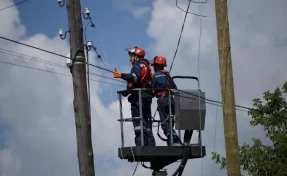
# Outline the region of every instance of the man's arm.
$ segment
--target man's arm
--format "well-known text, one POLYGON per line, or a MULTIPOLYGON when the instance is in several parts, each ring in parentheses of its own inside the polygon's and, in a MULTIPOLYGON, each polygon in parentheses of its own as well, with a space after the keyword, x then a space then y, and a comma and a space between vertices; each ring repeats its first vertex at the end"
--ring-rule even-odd
POLYGON ((122 73, 121 78, 126 81, 129 82, 136 82, 138 79, 140 75, 140 66, 138 64, 134 64, 132 68, 130 73, 122 73))
POLYGON ((177 90, 177 86, 173 80, 171 79, 172 88, 176 90, 177 90))

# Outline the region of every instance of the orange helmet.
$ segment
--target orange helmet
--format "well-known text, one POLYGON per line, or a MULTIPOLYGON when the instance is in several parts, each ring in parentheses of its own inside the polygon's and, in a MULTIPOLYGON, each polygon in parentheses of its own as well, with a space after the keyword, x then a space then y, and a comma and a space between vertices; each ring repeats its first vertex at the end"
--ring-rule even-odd
POLYGON ((153 60, 150 61, 150 62, 152 66, 155 65, 167 66, 166 63, 166 58, 163 56, 155 56, 153 60))
POLYGON ((140 48, 136 46, 132 48, 126 48, 126 52, 127 50, 129 54, 134 54, 140 57, 145 57, 145 53, 144 49, 140 48))

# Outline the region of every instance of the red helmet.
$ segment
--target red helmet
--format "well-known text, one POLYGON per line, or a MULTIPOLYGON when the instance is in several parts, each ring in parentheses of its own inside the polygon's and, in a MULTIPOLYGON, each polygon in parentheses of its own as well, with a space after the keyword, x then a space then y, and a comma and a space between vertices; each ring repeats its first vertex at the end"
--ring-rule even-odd
POLYGON ((129 54, 134 54, 140 57, 145 57, 145 53, 144 49, 140 48, 136 46, 132 48, 128 48, 125 50, 129 52, 129 54))
POLYGON ((155 56, 153 60, 150 62, 152 66, 156 64, 156 65, 167 66, 166 63, 166 58, 163 56, 155 56))

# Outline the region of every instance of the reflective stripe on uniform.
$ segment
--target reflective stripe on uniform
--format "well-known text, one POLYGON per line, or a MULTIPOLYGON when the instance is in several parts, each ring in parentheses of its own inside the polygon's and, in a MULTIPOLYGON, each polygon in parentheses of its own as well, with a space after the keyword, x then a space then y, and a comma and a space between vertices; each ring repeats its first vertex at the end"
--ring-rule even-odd
POLYGON ((166 75, 161 74, 154 77, 157 77, 155 78, 161 77, 165 77, 166 75))
POLYGON ((134 82, 138 81, 137 80, 137 77, 135 73, 132 73, 132 75, 134 78, 134 82))
MULTIPOLYGON (((134 127, 134 131, 136 131, 141 130, 141 126, 136 126, 138 127, 134 127)), ((145 126, 143 126, 143 129, 149 131, 150 131, 152 130, 148 128, 147 130, 145 126)))

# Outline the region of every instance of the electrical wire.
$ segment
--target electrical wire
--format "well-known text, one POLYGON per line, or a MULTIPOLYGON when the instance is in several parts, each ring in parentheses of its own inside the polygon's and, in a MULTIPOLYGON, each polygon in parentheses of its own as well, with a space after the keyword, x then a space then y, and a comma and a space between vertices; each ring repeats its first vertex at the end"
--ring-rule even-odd
MULTIPOLYGON (((64 58, 68 59, 72 59, 68 57, 54 52, 50 51, 37 47, 30 45, 14 40, 1 36, 0 37, 0 38, 5 40, 8 41, 18 44, 28 47, 38 50, 54 55, 64 58)), ((114 72, 114 71, 101 67, 89 63, 89 64, 85 62, 80 62, 82 63, 87 64, 91 66, 102 70, 105 71, 112 73, 114 72)), ((79 62, 81 61, 77 61, 79 62)))
MULTIPOLYGON (((92 23, 92 19, 91 18, 87 24, 86 24, 84 32, 85 39, 86 43, 88 42, 87 39, 86 34, 88 25, 91 23, 91 26, 89 27, 95 28, 95 26, 93 22, 92 23)), ((100 54, 98 52, 96 47, 95 46, 91 46, 96 53, 97 54, 97 58, 99 58, 102 62, 105 67, 106 69, 107 67, 105 63, 104 63, 102 59, 100 54)))
MULTIPOLYGON (((87 40, 86 33, 88 25, 91 23, 91 26, 90 27, 94 28, 100 39, 100 36, 95 26, 95 25, 92 20, 91 16, 90 15, 89 21, 86 25, 85 27, 84 34, 85 40, 87 44, 87 40)), ((93 48, 97 54, 99 59, 101 60, 106 69, 108 69, 108 63, 106 54, 105 50, 101 41, 100 42, 101 46, 103 50, 106 62, 106 65, 105 63, 102 59, 100 55, 98 53, 95 47, 93 47, 93 48)), ((113 87, 109 86, 111 95, 111 104, 113 101, 113 97, 112 88, 113 87)), ((111 78, 111 75, 108 76, 111 78)))
MULTIPOLYGON (((49 65, 50 65, 61 68, 66 69, 70 69, 68 68, 64 65, 53 62, 38 58, 22 54, 23 53, 18 53, 10 50, 4 49, 0 47, 0 53, 21 58, 34 61, 37 62, 43 63, 49 65)), ((107 79, 111 79, 111 80, 123 83, 125 83, 125 82, 121 80, 115 79, 109 77, 94 73, 89 73, 92 75, 100 77, 107 79)))
MULTIPOLYGON (((217 105, 218 104, 213 104, 213 103, 217 103, 220 104, 218 106, 223 106, 222 105, 222 102, 214 100, 207 98, 201 97, 199 98, 205 100, 206 101, 210 101, 207 103, 215 105, 217 106, 217 105), (209 102, 214 102, 212 103, 209 102)), ((199 97, 198 95, 188 92, 181 90, 177 90, 177 91, 185 93, 189 95, 191 95, 195 97, 199 97)), ((239 105, 234 105, 237 107, 248 110, 253 110, 255 109, 251 108, 239 105)))
MULTIPOLYGON (((88 42, 87 39, 86 34, 88 25, 91 23, 91 26, 89 27, 95 28, 96 30, 95 25, 92 20, 90 16, 89 21, 86 25, 84 31, 85 42, 87 43, 88 42)), ((102 59, 100 54, 98 52, 96 47, 94 46, 92 46, 92 47, 96 53, 98 57, 102 62, 106 69, 107 68, 109 68, 107 66, 102 59)))
MULTIPOLYGON (((91 46, 96 53, 97 54, 97 58, 99 58, 102 62, 106 69, 107 71, 108 69, 107 63, 108 64, 105 50, 104 49, 103 45, 102 45, 106 61, 107 64, 105 64, 101 57, 101 55, 97 52, 97 48, 95 46, 91 46)), ((91 17, 87 19, 89 19, 89 22, 86 24, 84 32, 84 35, 86 43, 88 42, 87 39, 87 38, 86 34, 88 25, 91 23, 91 27, 96 29, 95 26, 95 25, 92 21, 91 17)), ((112 88, 110 85, 111 97, 111 104, 113 101, 112 92, 112 88)), ((89 60, 87 65, 88 69, 88 77, 89 75, 89 60)), ((134 175, 137 169, 138 163, 137 164, 135 170, 133 174, 134 175)), ((107 78, 112 79, 110 74, 109 76, 111 77, 109 77, 107 78)), ((89 97, 90 95, 90 87, 89 89, 89 97)), ((89 99, 89 105, 90 103, 90 97, 89 99)), ((88 88, 89 86, 89 81, 88 83, 88 88)), ((121 152, 122 154, 122 151, 120 148, 121 152)), ((121 81, 119 82, 124 82, 122 81, 121 81)), ((88 56, 88 51, 87 54, 88 56)), ((121 112, 121 109, 120 110, 121 112)))
MULTIPOLYGON (((236 108, 236 110, 243 111, 247 111, 245 112, 251 111, 255 111, 266 114, 269 114, 263 111, 258 110, 253 108, 251 108, 244 106, 238 105, 234 105, 239 108, 243 108, 242 109, 238 109, 236 108)), ((202 99, 203 99, 207 101, 216 102, 214 103, 206 102, 204 103, 209 104, 217 106, 221 106, 222 108, 223 104, 222 106, 222 102, 209 99, 201 97, 199 98, 202 99), (214 104, 217 103, 219 104, 214 104)), ((196 97, 200 97, 198 95, 188 92, 186 92, 182 90, 178 90, 176 91, 182 92, 196 97)), ((188 99, 192 99, 196 101, 197 101, 199 100, 190 97, 180 96, 181 97, 187 98, 188 99)), ((277 116, 280 117, 285 118, 285 116, 277 116)))
MULTIPOLYGON (((106 63, 106 65, 105 65, 108 70, 109 65, 108 67, 108 60, 104 45, 102 41, 99 33, 96 27, 94 26, 96 25, 91 26, 95 29, 99 39, 99 42, 103 51, 106 63)), ((113 93, 112 88, 110 85, 111 96, 111 100, 113 103, 113 93)), ((111 79, 111 75, 109 75, 110 77, 111 79)))
MULTIPOLYGON (((10 39, 0 36, 0 38, 8 41, 22 45, 28 47, 32 48, 48 53, 59 56, 60 57, 71 59, 69 57, 53 52, 43 49, 29 45, 23 43, 10 39)), ((113 73, 113 71, 107 69, 91 64, 89 64, 85 62, 82 63, 84 63, 99 69, 113 73)), ((202 98, 200 99, 208 100, 208 101, 217 103, 222 104, 222 102, 214 100, 207 98, 200 97, 202 98)), ((235 105, 237 107, 244 109, 250 110, 254 110, 256 109, 245 107, 247 106, 235 105)), ((198 97, 197 95, 187 92, 184 93, 186 93, 192 95, 196 97, 198 97)), ((121 86, 125 87, 127 86, 120 85, 118 86, 121 86)), ((118 85, 119 84, 112 84, 114 85, 118 85)), ((180 90, 178 91, 184 92, 180 90)))
POLYGON ((136 166, 132 175, 133 176, 134 176, 137 170, 138 166, 138 163, 140 162, 137 162, 136 166))
MULTIPOLYGON (((200 83, 200 54, 201 38, 202 34, 202 20, 200 17, 199 21, 200 19, 200 28, 199 37, 198 54, 198 81, 199 97, 199 110, 200 126, 199 134, 200 146, 200 154, 202 157, 202 137, 201 133, 202 129, 201 128, 202 124, 201 111, 201 107, 200 96, 201 92, 200 83)), ((201 176, 203 175, 203 160, 201 156, 200 161, 201 159, 201 176)), ((201 6, 200 5, 202 4, 198 4, 199 12, 200 14, 201 12, 201 8, 200 8, 201 6)))
MULTIPOLYGON (((208 17, 200 14, 193 13, 188 11, 188 8, 186 11, 182 9, 182 8, 178 6, 178 0, 176 0, 176 7, 187 14, 188 13, 196 16, 203 17, 208 17)), ((197 3, 206 3, 207 1, 207 0, 204 2, 198 2, 190 0, 190 2, 197 3)))
MULTIPOLYGON (((10 39, 0 36, 0 38, 8 41, 22 45, 28 47, 32 48, 48 53, 59 56, 60 57, 71 59, 69 57, 53 52, 40 48, 25 44, 14 40, 10 39)), ((94 67, 104 70, 105 71, 112 72, 114 72, 105 68, 100 67, 92 64, 89 64, 85 62, 85 64, 87 64, 94 67)), ((212 100, 207 98, 203 98, 203 99, 213 102, 217 103, 221 103, 221 102, 214 100, 212 100)), ((245 109, 251 110, 251 108, 243 107, 245 106, 235 105, 238 107, 245 109)), ((186 92, 188 94, 192 95, 197 96, 197 95, 186 92)))
MULTIPOLYGON (((216 113, 215 118, 215 126, 214 131, 215 129, 214 134, 214 144, 213 151, 215 152, 216 143, 217 133, 217 129, 218 115, 218 106, 216 106, 216 111, 215 115, 216 113)), ((220 91, 220 82, 219 85, 218 98, 217 98, 219 101, 220 91)))
POLYGON ((184 20, 182 26, 180 34, 177 45, 174 55, 171 65, 170 70, 169 68, 169 73, 170 73, 175 59, 176 57, 179 46, 181 39, 185 23, 187 16, 188 12, 187 14, 191 1, 192 0, 189 0, 189 2, 187 8, 187 12, 185 14, 184 20))
POLYGON ((21 4, 30 0, 23 0, 21 1, 20 1, 11 5, 0 9, 0 11, 3 11, 7 9, 21 4))
MULTIPOLYGON (((84 32, 84 35, 86 43, 87 43, 87 39, 86 34, 88 25, 91 23, 91 26, 90 27, 95 28, 96 32, 97 32, 96 28, 95 27, 95 25, 92 20, 90 16, 89 20, 90 21, 86 24, 84 32)), ((101 57, 98 53, 95 47, 93 47, 93 48, 97 54, 99 59, 101 60, 106 69, 108 69, 107 63, 107 59, 106 54, 104 48, 103 50, 106 61, 106 65, 104 62, 101 57)), ((111 103, 113 102, 112 89, 111 85, 110 87, 109 85, 111 98, 111 103)), ((109 78, 112 79, 111 75, 109 75, 109 78)), ((102 47, 103 49, 103 46, 102 47)))
MULTIPOLYGON (((199 93, 198 97, 199 115, 200 122, 199 137, 198 135, 200 148, 201 164, 201 176, 203 173, 203 167, 202 152, 203 154, 202 147, 202 137, 201 130, 202 132, 201 125, 202 127, 201 108, 201 101, 200 76, 200 48, 201 40, 202 24, 201 17, 200 20, 200 32, 199 37, 198 56, 198 95, 199 93)), ((179 167, 177 169, 172 176, 176 176, 178 173, 178 176, 181 176, 187 163, 189 156, 189 146, 193 131, 194 130, 185 130, 184 137, 184 143, 186 143, 186 145, 184 148, 184 155, 181 161, 181 163, 179 167)), ((200 7, 200 3, 199 5, 199 14, 201 10, 200 7)), ((191 0, 189 2, 189 6, 190 4, 191 0)), ((187 9, 187 13, 188 11, 188 10, 189 7, 187 9)))
POLYGON ((85 43, 89 42, 87 40, 87 35, 86 34, 88 25, 91 23, 91 19, 86 25, 84 31, 84 33, 85 43))
POLYGON ((207 0, 203 1, 195 1, 191 0, 191 2, 196 3, 201 3, 206 4, 207 2, 207 0))
MULTIPOLYGON (((29 69, 41 71, 49 73, 58 74, 60 75, 72 77, 71 75, 57 72, 46 70, 33 67, 21 65, 9 62, 1 61, 0 62, 1 63, 11 65, 19 67, 21 67, 29 69)), ((119 86, 126 87, 124 86, 119 84, 111 83, 103 81, 98 80, 90 79, 90 81, 93 81, 102 83, 114 85, 119 86)), ((84 79, 86 78, 78 77, 84 79)))
MULTIPOLYGON (((87 83, 88 93, 88 97, 89 111, 89 117, 90 119, 89 120, 91 121, 91 108, 90 93, 90 81, 89 76, 90 74, 89 69, 89 65, 87 64, 86 67, 87 65, 87 83)), ((89 52, 85 46, 86 50, 85 54, 86 52, 87 63, 90 63, 89 62, 89 56, 88 52, 89 52)))

